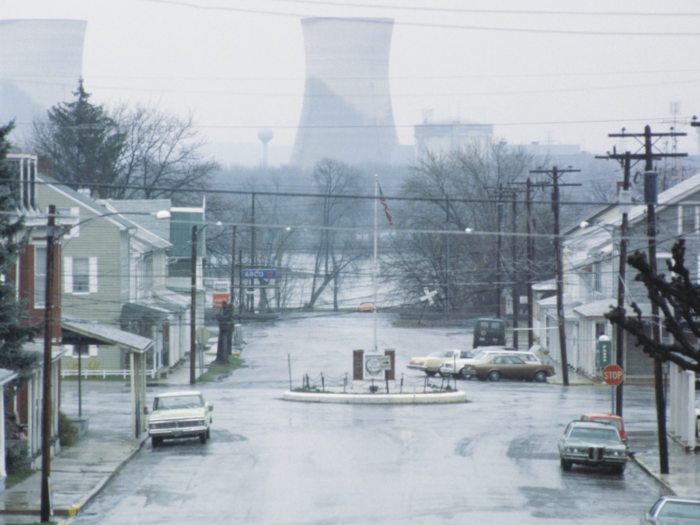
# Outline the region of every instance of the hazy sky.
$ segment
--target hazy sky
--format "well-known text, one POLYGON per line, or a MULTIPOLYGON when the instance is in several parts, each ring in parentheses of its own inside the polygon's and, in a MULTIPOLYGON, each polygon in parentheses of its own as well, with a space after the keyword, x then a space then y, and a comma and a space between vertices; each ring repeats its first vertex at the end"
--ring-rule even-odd
POLYGON ((258 144, 257 129, 266 126, 275 130, 270 147, 292 147, 301 111, 304 82, 304 48, 300 19, 304 17, 389 17, 395 20, 391 51, 391 87, 395 120, 401 144, 413 144, 413 127, 430 111, 434 120, 456 119, 493 124, 496 137, 512 143, 548 142, 579 145, 585 150, 601 154, 616 143, 606 135, 620 131, 641 132, 647 123, 656 131, 668 131, 676 114, 676 129, 690 135, 678 140, 678 151, 698 153, 697 128, 688 127, 689 118, 700 113, 700 4, 699 0, 646 1, 612 0, 580 2, 503 0, 351 0, 172 0, 0 0, 1 19, 76 19, 88 21, 83 64, 85 87, 97 104, 156 102, 164 110, 182 115, 193 114, 202 132, 210 141, 258 144))

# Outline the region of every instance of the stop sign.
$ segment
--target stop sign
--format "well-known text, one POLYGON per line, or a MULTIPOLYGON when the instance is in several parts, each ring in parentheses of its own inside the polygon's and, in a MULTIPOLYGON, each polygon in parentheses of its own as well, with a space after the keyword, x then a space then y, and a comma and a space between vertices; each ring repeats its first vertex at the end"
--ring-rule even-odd
POLYGON ((619 366, 615 364, 612 364, 607 366, 603 369, 602 376, 603 379, 608 385, 615 386, 619 385, 624 379, 624 374, 623 369, 619 366))

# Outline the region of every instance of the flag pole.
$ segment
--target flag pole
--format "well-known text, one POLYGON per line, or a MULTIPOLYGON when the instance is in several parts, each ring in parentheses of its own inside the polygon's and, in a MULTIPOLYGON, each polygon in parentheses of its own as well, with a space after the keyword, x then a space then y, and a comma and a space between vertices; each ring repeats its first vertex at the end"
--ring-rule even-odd
POLYGON ((374 321, 374 351, 377 352, 377 273, 377 248, 378 206, 378 174, 375 174, 375 188, 374 211, 374 249, 373 272, 373 283, 374 307, 373 311, 374 321))

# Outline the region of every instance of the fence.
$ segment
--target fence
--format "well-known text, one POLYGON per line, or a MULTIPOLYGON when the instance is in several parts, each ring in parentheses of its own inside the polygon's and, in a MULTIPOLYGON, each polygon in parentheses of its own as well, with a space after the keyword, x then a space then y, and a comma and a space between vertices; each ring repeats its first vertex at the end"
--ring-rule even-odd
MULTIPOLYGON (((430 378, 426 376, 422 378, 406 376, 402 373, 399 380, 352 380, 348 373, 342 376, 329 376, 322 373, 312 379, 307 373, 302 377, 302 386, 293 390, 300 391, 357 394, 375 394, 379 393, 394 394, 412 394, 421 393, 452 392, 457 390, 457 380, 450 378, 430 378), (435 383, 439 380, 439 385, 435 383)), ((292 387, 290 378, 290 390, 292 387)))
MULTIPOLYGON (((122 376, 125 380, 131 377, 131 369, 115 369, 111 370, 103 369, 98 370, 80 370, 80 376, 86 379, 89 377, 100 377, 105 380, 108 377, 117 377, 122 376)), ((79 373, 78 369, 65 369, 61 368, 61 377, 77 377, 79 373)), ((157 373, 154 369, 145 374, 153 379, 154 379, 157 373)))

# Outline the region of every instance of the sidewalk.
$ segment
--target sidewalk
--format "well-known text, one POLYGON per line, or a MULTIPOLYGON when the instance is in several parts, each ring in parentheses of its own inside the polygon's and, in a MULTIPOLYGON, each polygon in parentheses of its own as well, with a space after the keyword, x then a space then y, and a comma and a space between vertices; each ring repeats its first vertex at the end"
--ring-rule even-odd
MULTIPOLYGON (((658 446, 658 435, 656 431, 628 431, 629 441, 628 446, 632 460, 638 464, 642 469, 664 486, 669 493, 689 497, 700 498, 700 451, 689 451, 679 442, 668 436, 669 464, 669 474, 660 474, 660 462, 658 446)), ((583 385, 590 385, 611 388, 603 382, 594 380, 573 370, 569 370, 568 377, 570 386, 583 385)), ((563 385, 563 378, 560 364, 547 357, 547 362, 555 367, 555 375, 547 379, 550 384, 563 385)))
MULTIPOLYGON (((93 425, 74 447, 65 447, 51 462, 51 484, 54 514, 53 521, 64 522, 76 514, 96 496, 119 471, 141 448, 147 440, 146 432, 137 439, 132 438, 130 429, 126 428, 117 432, 111 429, 93 425)), ((39 522, 41 509, 41 471, 37 471, 24 481, 0 492, 0 525, 16 525, 39 522)), ((177 366, 168 376, 153 384, 159 386, 189 388, 190 371, 189 362, 177 366)), ((202 370, 206 371, 216 355, 211 353, 205 353, 203 369, 197 366, 195 376, 199 377, 202 370)))

